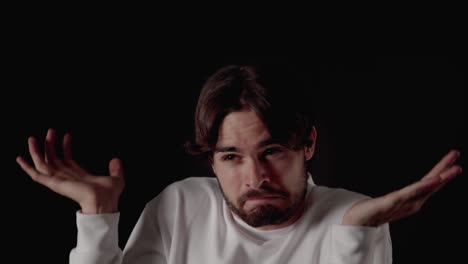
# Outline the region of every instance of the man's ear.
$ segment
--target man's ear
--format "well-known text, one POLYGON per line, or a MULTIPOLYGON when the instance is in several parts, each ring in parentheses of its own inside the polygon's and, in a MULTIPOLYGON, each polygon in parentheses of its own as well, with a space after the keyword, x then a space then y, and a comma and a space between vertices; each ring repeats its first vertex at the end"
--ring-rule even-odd
POLYGON ((313 126, 311 130, 311 132, 308 139, 308 144, 305 145, 304 148, 305 157, 308 162, 312 157, 313 157, 315 149, 317 137, 317 132, 315 126, 313 126))

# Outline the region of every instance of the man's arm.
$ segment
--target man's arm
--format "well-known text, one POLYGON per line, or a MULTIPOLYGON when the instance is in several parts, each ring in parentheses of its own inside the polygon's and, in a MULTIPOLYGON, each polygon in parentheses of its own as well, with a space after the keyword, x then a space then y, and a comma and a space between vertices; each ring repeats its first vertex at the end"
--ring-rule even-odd
POLYGON ((419 181, 401 189, 380 197, 363 199, 353 204, 345 213, 342 220, 342 224, 333 226, 330 231, 331 241, 331 253, 328 260, 329 264, 366 264, 377 263, 388 264, 392 263, 392 247, 388 225, 391 222, 417 213, 426 200, 451 180, 455 178, 457 174, 461 173, 461 166, 454 164, 459 155, 459 151, 453 150, 447 154, 419 181))
POLYGON ((446 184, 455 178, 462 170, 461 166, 454 164, 460 153, 456 150, 452 150, 447 154, 433 167, 431 171, 420 180, 412 184, 401 189, 380 197, 362 200, 354 204, 345 214, 343 218, 342 224, 347 225, 376 227, 386 223, 400 219, 417 213, 426 200, 446 184))
POLYGON ((80 205, 82 211, 77 215, 78 227, 78 243, 76 248, 71 252, 70 263, 84 263, 88 264, 97 263, 101 264, 120 263, 120 256, 117 237, 118 209, 118 200, 124 188, 123 167, 120 159, 112 159, 109 163, 109 175, 105 176, 92 175, 74 161, 72 156, 70 135, 66 134, 63 139, 63 159, 58 158, 55 148, 56 135, 54 129, 49 129, 45 139, 45 156, 39 149, 36 138, 32 137, 28 139, 29 154, 35 166, 31 166, 23 157, 17 157, 17 164, 35 181, 57 193, 71 199, 80 205))
POLYGON ((81 212, 77 212, 77 227, 78 231, 77 240, 77 245, 70 253, 69 263, 72 264, 98 263, 109 264, 120 264, 122 261, 122 252, 118 245, 118 227, 119 213, 107 214, 82 214, 81 212))
POLYGON ((350 226, 348 225, 336 225, 332 226, 330 231, 331 243, 331 248, 330 255, 326 263, 333 264, 392 264, 392 246, 388 223, 377 227, 350 226))

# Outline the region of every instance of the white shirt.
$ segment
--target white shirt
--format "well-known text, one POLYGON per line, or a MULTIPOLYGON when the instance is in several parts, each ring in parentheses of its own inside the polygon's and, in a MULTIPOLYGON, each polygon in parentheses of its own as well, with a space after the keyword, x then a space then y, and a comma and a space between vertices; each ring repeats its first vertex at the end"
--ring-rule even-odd
POLYGON ((118 225, 119 213, 111 214, 86 215, 77 212, 78 241, 76 247, 70 253, 70 264, 114 264, 127 263, 136 264, 169 263, 173 264, 188 263, 213 264, 228 263, 270 263, 363 264, 373 263, 386 264, 392 263, 392 248, 388 224, 376 228, 370 227, 346 226, 340 224, 345 211, 354 203, 366 196, 343 189, 317 186, 309 179, 305 211, 298 221, 286 227, 274 230, 259 230, 248 225, 231 213, 219 189, 216 178, 187 178, 172 184, 147 204, 128 240, 123 253, 118 246, 118 225))

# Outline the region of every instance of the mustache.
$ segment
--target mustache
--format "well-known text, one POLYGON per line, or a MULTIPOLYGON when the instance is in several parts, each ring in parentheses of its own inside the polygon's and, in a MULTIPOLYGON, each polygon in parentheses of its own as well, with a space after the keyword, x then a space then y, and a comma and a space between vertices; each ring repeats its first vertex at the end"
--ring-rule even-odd
POLYGON ((244 194, 239 198, 239 204, 244 204, 246 200, 254 198, 258 198, 268 196, 277 196, 288 197, 288 193, 284 191, 273 188, 269 186, 261 186, 260 190, 250 190, 244 194))

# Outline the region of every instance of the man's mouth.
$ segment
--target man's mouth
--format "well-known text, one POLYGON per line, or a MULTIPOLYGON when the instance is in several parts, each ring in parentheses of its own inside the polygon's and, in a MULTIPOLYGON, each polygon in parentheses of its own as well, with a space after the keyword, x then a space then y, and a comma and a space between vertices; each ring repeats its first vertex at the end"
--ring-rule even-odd
POLYGON ((284 199, 284 197, 276 195, 267 195, 265 196, 257 196, 251 197, 247 199, 248 201, 255 200, 259 200, 259 201, 263 200, 280 199, 284 199))
POLYGON ((283 201, 286 198, 282 196, 272 196, 268 195, 266 196, 257 196, 249 198, 246 200, 244 205, 246 206, 246 209, 252 208, 257 206, 265 204, 276 205, 280 206, 283 201))

